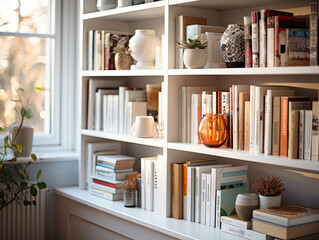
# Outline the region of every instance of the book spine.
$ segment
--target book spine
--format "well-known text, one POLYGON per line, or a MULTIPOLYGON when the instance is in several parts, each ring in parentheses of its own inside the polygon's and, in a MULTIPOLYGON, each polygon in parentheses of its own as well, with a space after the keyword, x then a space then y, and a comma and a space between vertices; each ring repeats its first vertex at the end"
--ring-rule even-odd
POLYGON ((201 207, 200 212, 201 210, 200 219, 200 223, 205 225, 206 223, 206 202, 207 196, 206 198, 207 181, 207 175, 206 173, 202 173, 201 182, 202 182, 201 191, 201 207))
POLYGON ((113 198, 114 194, 103 191, 100 191, 96 189, 92 188, 90 190, 91 194, 101 197, 105 199, 113 201, 115 199, 113 198))
POLYGON ((267 67, 274 67, 274 59, 275 45, 275 41, 274 30, 275 32, 274 26, 275 22, 275 18, 274 16, 270 16, 268 17, 267 18, 267 67))
POLYGON ((93 40, 94 30, 89 30, 88 33, 88 65, 87 69, 89 70, 93 70, 93 40))
POLYGON ((258 12, 253 12, 251 13, 252 31, 252 67, 259 67, 259 23, 260 13, 258 12))
POLYGON ((280 156, 288 156, 288 98, 286 97, 282 97, 281 100, 281 118, 280 137, 280 156))
POLYGON ((255 146, 255 87, 256 86, 252 85, 250 87, 250 146, 249 150, 250 152, 254 152, 255 146))
POLYGON ((267 67, 267 14, 266 9, 262 9, 260 12, 260 23, 259 27, 260 33, 260 37, 259 41, 260 45, 260 58, 259 63, 260 67, 267 67))
POLYGON ((219 190, 217 190, 216 195, 216 222, 215 224, 216 228, 220 228, 221 226, 220 217, 221 219, 221 191, 219 190))
POLYGON ((310 28, 310 64, 311 66, 315 66, 318 65, 318 19, 319 15, 318 10, 318 1, 311 1, 311 5, 310 24, 309 22, 310 28))
POLYGON ((297 159, 298 157, 298 130, 299 114, 299 110, 292 110, 290 111, 289 112, 289 122, 288 126, 289 130, 288 145, 288 158, 293 159, 297 159))
POLYGON ((216 190, 217 182, 216 184, 217 176, 217 169, 212 168, 211 175, 211 203, 210 201, 211 208, 210 215, 211 213, 211 218, 210 222, 212 227, 216 227, 216 190))
POLYGON ((280 154, 280 129, 281 121, 280 123, 281 115, 281 98, 280 96, 276 96, 274 97, 273 98, 273 120, 272 127, 273 125, 272 134, 272 155, 279 156, 280 154))
POLYGON ((238 134, 238 149, 240 150, 244 150, 244 126, 245 108, 245 101, 248 101, 249 99, 249 93, 244 92, 240 92, 239 95, 239 116, 238 120, 239 122, 238 127, 239 125, 238 134))
POLYGON ((159 216, 161 213, 161 204, 160 199, 161 201, 160 185, 159 168, 160 170, 159 161, 154 161, 153 166, 154 164, 154 169, 153 167, 154 172, 153 176, 154 188, 154 192, 153 205, 154 213, 158 214, 159 216))
POLYGON ((312 153, 311 160, 314 161, 318 162, 319 160, 319 131, 318 127, 319 123, 319 102, 317 101, 313 101, 312 110, 312 153))
POLYGON ((178 219, 182 219, 183 217, 183 202, 182 183, 183 179, 182 178, 183 165, 181 164, 172 164, 172 192, 171 190, 172 198, 172 207, 171 212, 172 218, 178 219))
POLYGON ((250 139, 250 101, 245 101, 245 116, 244 123, 245 121, 244 128, 244 149, 245 151, 249 151, 250 139))
POLYGON ((255 110, 254 112, 255 116, 254 120, 255 120, 254 126, 255 132, 254 138, 255 140, 254 147, 255 145, 254 152, 256 153, 260 153, 260 144, 261 146, 260 139, 261 130, 260 128, 260 124, 261 108, 260 110, 261 102, 260 103, 261 94, 260 87, 257 86, 255 89, 255 110))
POLYGON ((152 160, 147 160, 145 166, 145 176, 146 194, 146 200, 145 209, 149 211, 153 211, 154 209, 154 161, 152 160))
POLYGON ((305 113, 305 135, 304 152, 304 159, 307 160, 311 160, 311 154, 312 136, 312 111, 310 110, 306 110, 305 113))
POLYGON ((207 183, 206 192, 206 219, 205 223, 207 226, 211 226, 211 189, 212 191, 211 184, 211 174, 207 174, 206 185, 207 183))
POLYGON ((305 120, 305 110, 300 110, 299 115, 299 150, 299 154, 298 158, 300 159, 304 159, 304 142, 305 120))
POLYGON ((229 124, 229 143, 230 141, 229 147, 232 148, 233 148, 233 89, 231 86, 229 90, 230 94, 230 107, 229 124))
POLYGON ((195 198, 194 205, 195 221, 196 223, 200 223, 201 204, 201 200, 200 196, 201 192, 201 187, 200 180, 201 182, 200 170, 197 168, 195 168, 195 179, 194 188, 195 186, 194 192, 195 198))
POLYGON ((266 234, 260 233, 252 230, 246 229, 227 223, 222 223, 222 225, 221 230, 224 232, 229 233, 236 236, 247 239, 252 240, 265 240, 269 239, 266 234))
MULTIPOLYGON (((183 16, 177 16, 175 19, 175 24, 176 24, 175 28, 176 32, 176 42, 177 42, 182 43, 184 39, 183 38, 183 16)), ((178 44, 176 43, 176 49, 175 64, 175 68, 178 69, 183 69, 183 49, 179 48, 178 49, 178 44)))
POLYGON ((268 90, 265 99, 265 119, 264 138, 264 154, 267 155, 271 155, 271 142, 272 124, 272 97, 271 90, 268 90))
POLYGON ((225 216, 221 216, 222 227, 225 224, 229 224, 240 228, 247 229, 248 227, 248 223, 245 221, 239 220, 225 216))
POLYGON ((183 181, 182 185, 183 183, 182 189, 183 187, 183 219, 187 220, 187 182, 188 176, 187 178, 188 172, 188 168, 186 163, 184 164, 183 165, 183 181))
POLYGON ((187 220, 193 222, 195 221, 194 210, 194 205, 195 198, 194 193, 195 173, 195 168, 191 167, 188 167, 187 170, 187 220))
POLYGON ((251 16, 245 16, 243 17, 244 21, 244 32, 245 50, 245 68, 251 68, 252 66, 252 31, 251 16))

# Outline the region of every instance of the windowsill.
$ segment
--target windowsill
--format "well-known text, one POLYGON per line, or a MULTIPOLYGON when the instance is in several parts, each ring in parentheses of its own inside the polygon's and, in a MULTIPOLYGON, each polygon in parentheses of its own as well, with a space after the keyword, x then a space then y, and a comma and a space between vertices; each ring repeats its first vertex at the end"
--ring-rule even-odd
POLYGON ((18 158, 17 162, 24 163, 26 163, 30 161, 31 159, 32 163, 40 163, 57 162, 76 161, 80 160, 79 159, 79 153, 74 151, 49 151, 45 152, 41 151, 33 151, 37 156, 38 160, 36 161, 34 161, 30 158, 32 157, 24 157, 18 158))

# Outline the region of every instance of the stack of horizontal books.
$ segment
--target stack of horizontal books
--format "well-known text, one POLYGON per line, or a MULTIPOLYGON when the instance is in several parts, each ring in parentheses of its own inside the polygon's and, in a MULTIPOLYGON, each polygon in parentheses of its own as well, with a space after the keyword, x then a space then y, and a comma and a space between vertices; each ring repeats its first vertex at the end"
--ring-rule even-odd
MULTIPOLYGON (((282 239, 293 239, 319 233, 319 209, 312 208, 308 207, 295 205, 263 209, 258 209, 253 211, 252 227, 254 231, 267 234, 274 237, 282 239)), ((319 239, 317 238, 310 238, 313 239, 319 239)))
POLYGON ((134 157, 122 155, 100 155, 97 159, 94 172, 91 178, 89 185, 89 190, 91 194, 99 196, 109 200, 122 200, 123 196, 123 191, 121 185, 122 180, 125 180, 128 174, 137 173, 134 169, 135 159, 134 157))

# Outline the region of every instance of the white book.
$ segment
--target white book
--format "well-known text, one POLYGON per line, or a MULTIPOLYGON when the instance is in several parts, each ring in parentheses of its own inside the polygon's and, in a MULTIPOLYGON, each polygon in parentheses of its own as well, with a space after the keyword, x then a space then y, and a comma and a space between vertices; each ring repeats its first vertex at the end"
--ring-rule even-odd
POLYGON ((250 88, 250 86, 248 85, 233 85, 233 95, 234 99, 233 104, 234 108, 233 113, 233 149, 237 150, 238 149, 238 145, 239 121, 239 93, 242 92, 249 92, 250 88))
POLYGON ((271 155, 272 151, 272 121, 273 101, 273 96, 293 96, 294 94, 294 90, 290 89, 285 90, 281 90, 267 89, 265 100, 265 109, 264 114, 265 118, 264 122, 265 127, 263 132, 265 133, 264 136, 264 154, 267 155, 271 155))
POLYGON ((199 123, 198 119, 199 103, 200 105, 199 101, 201 101, 201 94, 192 94, 192 105, 191 122, 191 143, 196 144, 198 143, 198 129, 199 123))
POLYGON ((206 192, 206 201, 205 199, 206 205, 206 211, 205 216, 206 220, 205 221, 205 225, 210 226, 211 226, 211 213, 210 208, 211 210, 211 189, 211 173, 209 173, 208 175, 207 173, 206 185, 207 183, 206 192))
POLYGON ((163 155, 157 155, 157 160, 153 160, 154 162, 154 213, 161 216, 166 216, 166 212, 162 210, 165 209, 165 205, 166 193, 164 188, 163 171, 163 164, 164 158, 163 160, 163 155))
POLYGON ((141 158, 141 207, 142 209, 146 209, 146 162, 150 161, 155 160, 158 158, 156 157, 149 157, 145 158, 141 158))
POLYGON ((201 217, 201 201, 202 203, 201 194, 202 185, 201 180, 201 176, 203 172, 208 173, 210 172, 212 167, 217 166, 215 165, 208 165, 206 166, 199 166, 195 167, 195 221, 196 223, 200 223, 201 217))
POLYGON ((118 125, 119 121, 119 96, 117 95, 112 95, 113 100, 112 103, 113 101, 113 106, 112 110, 113 114, 113 121, 112 119, 113 127, 113 131, 114 133, 118 133, 119 129, 119 123, 118 125))
POLYGON ((206 223, 206 202, 207 196, 206 198, 207 184, 207 173, 202 173, 201 178, 201 195, 200 199, 201 199, 200 219, 200 223, 205 225, 206 223))
POLYGON ((206 25, 192 24, 194 25, 190 25, 186 26, 186 39, 190 38, 192 39, 196 36, 198 36, 202 34, 203 33, 207 32, 222 33, 226 30, 226 28, 221 26, 214 26, 206 25))
POLYGON ((207 94, 206 97, 207 108, 206 109, 206 113, 213 113, 213 95, 211 94, 207 94))
POLYGON ((250 87, 250 147, 249 151, 252 152, 254 152, 255 146, 255 90, 256 86, 252 85, 250 87))
POLYGON ((103 117, 102 115, 103 123, 103 131, 108 131, 107 125, 108 121, 107 122, 109 112, 108 110, 108 106, 107 102, 108 98, 108 95, 104 95, 103 98, 103 117))
POLYGON ((245 187, 248 186, 248 179, 247 177, 248 167, 247 165, 235 167, 227 166, 225 167, 213 168, 212 167, 211 174, 212 181, 211 202, 211 226, 216 227, 216 198, 217 190, 223 189, 223 188, 227 186, 232 187, 237 187, 241 186, 245 187))
POLYGON ((129 123, 129 132, 131 135, 131 128, 135 122, 136 116, 146 116, 147 114, 147 102, 145 101, 133 101, 135 102, 130 102, 128 103, 129 109, 129 114, 128 119, 129 123))
POLYGON ((264 100, 266 93, 268 89, 279 90, 283 90, 288 88, 284 87, 280 87, 264 86, 266 87, 260 86, 256 86, 255 91, 255 148, 254 152, 257 153, 263 153, 264 141, 264 100))
POLYGON ((88 52, 88 68, 86 69, 90 70, 93 70, 93 46, 94 48, 93 43, 93 38, 94 30, 89 30, 88 33, 88 46, 87 44, 88 52))
POLYGON ((207 91, 202 91, 202 105, 201 103, 202 109, 202 116, 204 116, 207 112, 207 91))
POLYGON ((227 223, 223 222, 222 225, 221 230, 224 232, 229 233, 236 236, 247 239, 252 240, 267 240, 269 239, 266 234, 261 233, 248 229, 243 228, 227 223))
POLYGON ((101 57, 100 64, 100 69, 98 70, 104 70, 104 66, 105 52, 105 31, 103 30, 101 30, 100 45, 100 53, 101 57))
POLYGON ((102 156, 98 156, 98 160, 101 161, 106 162, 110 164, 115 164, 122 161, 134 160, 134 162, 136 158, 131 156, 123 155, 100 155, 102 156))
POLYGON ((101 128, 101 98, 102 97, 99 92, 96 92, 95 95, 94 112, 95 118, 94 116, 95 121, 94 126, 95 130, 100 130, 101 128))
POLYGON ((120 86, 119 89, 119 108, 118 106, 119 112, 119 134, 124 134, 124 122, 125 104, 125 90, 127 90, 127 87, 123 86, 120 86))
POLYGON ((93 54, 94 58, 93 65, 93 70, 99 70, 99 62, 100 58, 99 57, 100 53, 99 55, 100 49, 100 32, 99 30, 95 30, 94 33, 94 47, 93 54))
POLYGON ((127 89, 129 90, 125 90, 125 103, 124 124, 124 134, 128 134, 129 135, 131 134, 130 115, 129 102, 138 101, 146 101, 146 93, 145 89, 141 90, 131 90, 127 89))
POLYGON ((213 91, 212 94, 212 113, 215 114, 217 113, 217 91, 213 91))
POLYGON ((274 32, 274 27, 267 27, 267 67, 272 67, 276 66, 274 64, 275 58, 274 54, 275 50, 275 44, 274 37, 275 39, 274 32))
POLYGON ((111 95, 108 95, 107 98, 108 98, 107 102, 108 106, 108 112, 111 114, 108 114, 107 119, 107 126, 108 132, 112 132, 113 121, 113 117, 111 113, 112 113, 113 109, 113 100, 111 95))
POLYGON ((154 164, 156 160, 154 158, 153 160, 147 161, 146 160, 145 169, 145 186, 146 198, 145 209, 149 211, 153 211, 154 209, 154 164))
POLYGON ((194 213, 195 213, 194 209, 195 201, 195 194, 194 196, 195 190, 195 167, 187 167, 187 201, 186 220, 192 222, 196 221, 195 220, 195 216, 194 213))
POLYGON ((82 189, 86 187, 86 184, 90 182, 90 177, 93 173, 93 166, 96 166, 93 162, 93 156, 95 152, 105 150, 113 150, 118 154, 122 153, 121 152, 121 143, 119 142, 103 142, 99 143, 87 143, 87 152, 86 150, 87 155, 85 158, 81 158, 82 164, 81 162, 81 166, 85 166, 84 167, 80 169, 81 175, 85 177, 81 178, 80 186, 82 189))
POLYGON ((153 163, 154 167, 153 171, 154 170, 153 176, 154 188, 153 208, 154 212, 155 213, 159 215, 161 213, 160 202, 160 194, 161 196, 159 185, 159 163, 158 159, 156 162, 154 159, 153 163))
POLYGON ((305 134, 304 151, 304 159, 307 160, 311 160, 311 156, 312 136, 312 111, 310 110, 305 110, 305 134))
POLYGON ((319 102, 317 101, 313 101, 312 104, 312 151, 311 160, 314 161, 318 162, 319 160, 319 120, 319 102))
POLYGON ((299 113, 299 142, 298 151, 299 155, 298 158, 300 159, 304 159, 304 152, 305 130, 305 110, 300 110, 299 113))

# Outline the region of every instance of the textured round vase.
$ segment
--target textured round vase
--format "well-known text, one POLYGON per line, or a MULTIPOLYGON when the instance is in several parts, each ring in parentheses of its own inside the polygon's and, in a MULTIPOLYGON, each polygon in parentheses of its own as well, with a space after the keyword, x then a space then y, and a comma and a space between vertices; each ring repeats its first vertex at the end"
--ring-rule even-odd
POLYGON ((198 130, 198 134, 201 141, 205 146, 210 147, 218 147, 222 146, 225 142, 227 138, 227 125, 223 114, 217 114, 207 113, 209 114, 205 114, 201 122, 198 130))
POLYGON ((129 46, 131 50, 131 55, 137 62, 135 66, 133 67, 137 70, 150 69, 155 69, 156 47, 160 45, 160 41, 159 39, 155 34, 155 30, 145 29, 138 29, 136 30, 135 31, 135 35, 131 38, 129 42, 129 46))
POLYGON ((236 212, 239 218, 246 221, 250 221, 252 217, 253 210, 258 209, 258 204, 259 206, 258 199, 258 195, 254 193, 241 193, 243 194, 238 194, 236 199, 235 206, 236 212))
POLYGON ((222 35, 221 37, 220 44, 221 52, 225 61, 227 68, 245 67, 245 55, 244 34, 244 26, 240 24, 230 24, 222 35))
POLYGON ((115 8, 116 8, 117 4, 117 1, 115 0, 97 0, 97 4, 96 5, 97 9, 101 11, 104 10, 115 8))
POLYGON ((205 49, 185 49, 184 52, 183 56, 183 60, 185 65, 188 69, 199 69, 204 68, 205 64, 206 66, 207 58, 207 50, 205 49))
POLYGON ((259 194, 259 200, 260 208, 262 209, 266 208, 279 207, 281 204, 281 195, 275 196, 264 196, 259 194))
POLYGON ((132 59, 130 55, 130 54, 123 52, 119 52, 121 53, 116 53, 114 58, 115 68, 117 70, 129 70, 131 65, 132 65, 132 59))

